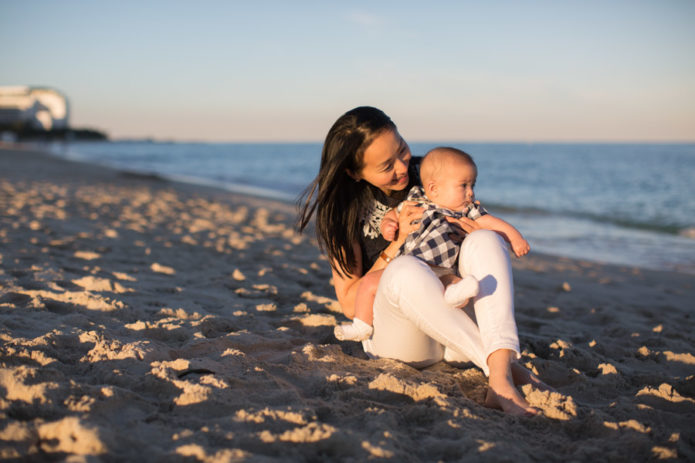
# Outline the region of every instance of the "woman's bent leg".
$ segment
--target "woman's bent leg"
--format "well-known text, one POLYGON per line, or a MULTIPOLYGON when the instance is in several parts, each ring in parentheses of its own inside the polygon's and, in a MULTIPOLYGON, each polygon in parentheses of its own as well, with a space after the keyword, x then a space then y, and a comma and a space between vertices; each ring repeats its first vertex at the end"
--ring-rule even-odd
POLYGON ((477 230, 468 235, 462 244, 459 259, 459 268, 461 275, 472 275, 479 281, 479 293, 474 299, 474 309, 486 360, 492 352, 501 349, 507 349, 515 352, 518 358, 520 352, 517 328, 514 316, 513 285, 511 266, 508 252, 505 244, 501 237, 494 232, 487 230, 477 230))
POLYGON ((460 253, 460 271, 462 275, 472 275, 479 280, 480 292, 474 300, 474 309, 484 349, 489 378, 488 405, 501 407, 505 412, 520 415, 533 415, 539 411, 531 407, 515 387, 512 365, 520 353, 517 329, 514 314, 512 274, 508 251, 504 242, 496 233, 486 230, 477 230, 465 238, 460 253))
POLYGON ((423 366, 442 360, 444 356, 444 347, 454 350, 480 367, 487 373, 486 357, 478 328, 470 317, 460 310, 451 308, 444 299, 442 283, 425 263, 411 256, 403 256, 396 259, 385 269, 380 281, 374 305, 374 333, 371 339, 364 342, 365 351, 373 356, 397 359, 418 366, 423 366))

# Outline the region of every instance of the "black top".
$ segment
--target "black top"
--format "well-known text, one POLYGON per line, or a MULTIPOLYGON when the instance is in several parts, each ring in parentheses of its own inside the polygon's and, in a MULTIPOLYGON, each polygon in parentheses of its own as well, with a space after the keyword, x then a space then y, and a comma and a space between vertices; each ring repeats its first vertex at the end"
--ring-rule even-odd
MULTIPOLYGON (((362 255, 362 268, 364 273, 372 267, 383 250, 388 246, 389 242, 385 240, 381 234, 380 227, 381 222, 385 214, 391 209, 397 206, 406 197, 399 195, 396 197, 389 197, 377 188, 369 185, 371 191, 374 199, 371 206, 366 208, 362 215, 360 222, 361 234, 361 240, 360 244, 362 255)), ((422 157, 412 157, 409 166, 409 185, 403 190, 406 194, 412 186, 420 184, 419 168, 422 157)))

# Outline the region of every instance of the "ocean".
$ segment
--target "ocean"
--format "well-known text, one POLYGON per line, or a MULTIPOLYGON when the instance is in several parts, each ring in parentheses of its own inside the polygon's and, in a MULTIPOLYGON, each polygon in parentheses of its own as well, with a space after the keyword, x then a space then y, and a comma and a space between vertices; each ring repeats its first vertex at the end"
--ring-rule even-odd
MULTIPOLYGON (((453 146, 464 150, 473 156, 478 166, 476 196, 490 212, 514 224, 530 242, 532 251, 600 262, 695 274, 695 144, 485 143, 433 142, 409 144, 413 155, 419 155, 436 146, 453 146)), ((117 142, 77 142, 66 145, 54 145, 50 151, 60 156, 183 181, 217 186, 233 191, 293 202, 317 174, 322 143, 193 143, 121 141, 117 142)))

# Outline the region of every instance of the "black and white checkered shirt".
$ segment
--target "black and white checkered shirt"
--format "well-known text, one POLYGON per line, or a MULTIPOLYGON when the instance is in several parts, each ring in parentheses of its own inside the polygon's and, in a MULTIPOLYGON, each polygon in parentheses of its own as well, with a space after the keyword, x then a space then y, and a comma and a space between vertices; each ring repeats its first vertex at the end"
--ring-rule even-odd
POLYGON ((479 205, 471 204, 462 211, 454 211, 436 206, 425 196, 423 188, 415 185, 409 192, 406 200, 418 202, 424 209, 424 213, 421 219, 419 229, 408 236, 404 244, 399 251, 399 255, 412 255, 421 259, 430 265, 448 268, 456 268, 456 263, 461 246, 450 239, 449 234, 453 232, 452 226, 444 217, 449 216, 456 218, 466 217, 475 220, 488 212, 479 205))

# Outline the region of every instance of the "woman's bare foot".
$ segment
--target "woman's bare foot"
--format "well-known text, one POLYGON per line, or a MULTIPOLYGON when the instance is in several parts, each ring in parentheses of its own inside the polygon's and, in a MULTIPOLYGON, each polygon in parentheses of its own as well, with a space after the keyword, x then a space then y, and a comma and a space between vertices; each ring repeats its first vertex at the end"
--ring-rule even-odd
MULTIPOLYGON (((506 349, 501 349, 492 353, 488 358, 488 365, 490 370, 489 379, 489 387, 486 399, 486 406, 493 408, 500 408, 506 413, 518 416, 533 416, 539 413, 539 410, 530 405, 516 388, 513 372, 513 358, 514 352, 506 349)), ((522 372, 517 371, 521 380, 522 372)), ((529 375, 532 374, 526 370, 529 375)))
POLYGON ((510 367, 513 380, 516 386, 530 384, 535 388, 544 391, 557 392, 554 388, 545 383, 529 370, 513 361, 510 367))
POLYGON ((486 396, 485 403, 485 407, 500 409, 506 413, 517 416, 534 416, 538 414, 539 410, 531 405, 524 399, 516 388, 511 383, 492 385, 492 380, 486 396))

